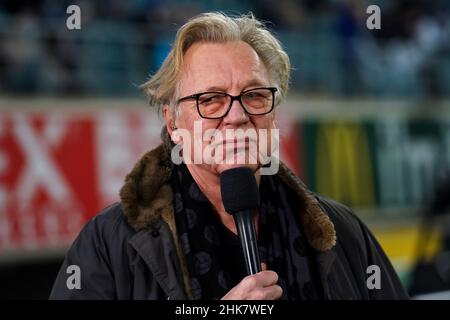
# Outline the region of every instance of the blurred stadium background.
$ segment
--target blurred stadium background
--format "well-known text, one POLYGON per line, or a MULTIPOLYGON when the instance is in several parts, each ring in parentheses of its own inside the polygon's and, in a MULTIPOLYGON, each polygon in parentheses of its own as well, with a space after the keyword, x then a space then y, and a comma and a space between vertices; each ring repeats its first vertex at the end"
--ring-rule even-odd
POLYGON ((406 287, 414 297, 450 297, 450 222, 446 213, 450 200, 450 1, 281 0, 273 1, 233 0, 229 1, 147 0, 24 1, 2 0, 0 4, 0 299, 46 299, 65 251, 86 221, 104 207, 118 199, 117 193, 126 173, 140 154, 158 143, 161 120, 150 111, 138 86, 158 68, 168 51, 177 28, 190 17, 201 12, 218 10, 237 14, 252 11, 258 18, 268 21, 289 54, 293 67, 290 96, 281 108, 282 156, 311 189, 347 204, 368 224, 389 256, 406 287), (381 7, 381 30, 366 29, 367 8, 371 3, 381 7), (81 30, 68 30, 66 8, 74 3, 81 8, 81 30))

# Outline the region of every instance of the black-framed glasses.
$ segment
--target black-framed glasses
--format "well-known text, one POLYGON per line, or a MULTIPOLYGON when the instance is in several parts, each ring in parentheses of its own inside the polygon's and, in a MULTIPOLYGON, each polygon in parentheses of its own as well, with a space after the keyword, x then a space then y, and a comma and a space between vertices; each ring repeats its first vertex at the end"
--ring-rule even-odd
POLYGON ((278 89, 274 87, 266 87, 262 88, 256 88, 243 91, 240 95, 234 96, 224 92, 204 92, 191 95, 178 99, 177 104, 184 101, 191 100, 195 100, 198 113, 202 118, 209 119, 219 119, 225 117, 229 112, 234 101, 234 100, 238 100, 246 113, 250 115, 262 115, 270 113, 273 110, 275 102, 275 93, 278 89))

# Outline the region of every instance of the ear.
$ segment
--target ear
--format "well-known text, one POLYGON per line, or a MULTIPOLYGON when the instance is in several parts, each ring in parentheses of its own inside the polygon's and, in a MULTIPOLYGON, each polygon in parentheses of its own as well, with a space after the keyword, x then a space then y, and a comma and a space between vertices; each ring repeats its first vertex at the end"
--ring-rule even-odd
POLYGON ((175 132, 176 128, 175 122, 175 118, 173 115, 173 113, 170 108, 169 105, 164 105, 162 111, 167 131, 173 143, 178 144, 181 142, 181 138, 176 134, 172 134, 175 132))
POLYGON ((275 108, 272 113, 272 123, 273 129, 277 129, 279 128, 278 125, 278 108, 275 108))
POLYGON ((171 111, 169 105, 164 105, 162 109, 162 111, 166 127, 169 134, 171 137, 175 126, 174 123, 175 120, 171 111))

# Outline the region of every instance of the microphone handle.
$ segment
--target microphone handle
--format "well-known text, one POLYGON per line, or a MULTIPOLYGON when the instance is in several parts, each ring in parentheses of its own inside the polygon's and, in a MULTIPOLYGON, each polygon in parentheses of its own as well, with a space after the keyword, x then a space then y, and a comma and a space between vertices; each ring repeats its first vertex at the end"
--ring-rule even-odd
POLYGON ((234 220, 236 224, 243 254, 245 260, 247 272, 248 275, 251 275, 261 271, 261 265, 257 243, 255 226, 253 220, 253 210, 247 210, 238 212, 233 215, 234 220))

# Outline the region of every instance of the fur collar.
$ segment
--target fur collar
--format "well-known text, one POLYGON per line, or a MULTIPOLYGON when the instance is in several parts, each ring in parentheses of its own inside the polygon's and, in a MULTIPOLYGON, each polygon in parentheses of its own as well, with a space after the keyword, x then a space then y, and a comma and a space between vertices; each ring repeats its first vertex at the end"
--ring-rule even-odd
MULTIPOLYGON (((120 195, 124 212, 130 225, 137 231, 141 230, 149 226, 160 217, 167 223, 174 236, 178 255, 183 257, 176 229, 175 219, 173 214, 172 191, 170 184, 171 170, 170 153, 162 144, 156 148, 144 154, 127 176, 124 184, 120 191, 120 195)), ((332 248, 336 242, 336 238, 334 226, 329 218, 322 210, 313 194, 307 190, 299 178, 295 176, 291 170, 281 162, 278 176, 285 184, 297 193, 300 205, 303 210, 299 213, 309 244, 318 251, 326 251, 332 248)))

